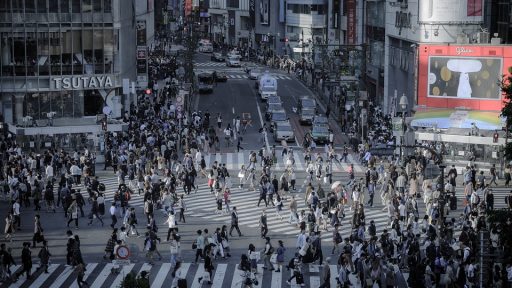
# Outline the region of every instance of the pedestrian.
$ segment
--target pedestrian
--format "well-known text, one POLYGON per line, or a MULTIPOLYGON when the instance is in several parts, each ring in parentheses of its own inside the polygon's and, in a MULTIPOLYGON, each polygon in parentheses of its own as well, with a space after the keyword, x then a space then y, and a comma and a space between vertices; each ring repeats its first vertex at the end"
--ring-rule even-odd
POLYGON ((2 269, 2 280, 10 279, 11 281, 15 280, 10 269, 12 265, 16 265, 16 264, 12 255, 12 248, 10 247, 6 249, 6 246, 3 242, 0 246, 0 261, 2 269))
POLYGON ((15 219, 11 211, 9 211, 5 219, 5 226, 4 231, 5 235, 4 239, 7 241, 12 242, 12 234, 16 233, 15 232, 15 219))
POLYGON ((192 246, 192 249, 196 249, 195 262, 195 264, 197 264, 199 257, 203 258, 204 260, 203 251, 205 248, 205 239, 203 235, 202 234, 202 230, 197 230, 197 237, 192 246))
POLYGON ((321 288, 331 288, 330 282, 331 274, 329 263, 330 259, 330 257, 328 257, 323 261, 322 266, 321 278, 320 280, 322 284, 318 287, 321 288))
POLYGON ((110 212, 112 222, 110 226, 114 229, 116 224, 118 220, 117 219, 117 211, 115 202, 112 202, 110 209, 109 210, 109 214, 110 212))
POLYGON ((232 238, 232 233, 233 229, 236 229, 238 233, 239 237, 243 236, 239 228, 238 218, 238 214, 237 209, 234 205, 231 214, 231 225, 229 233, 229 234, 232 238))
POLYGON ((284 261, 284 253, 286 252, 286 248, 285 248, 282 240, 278 240, 278 244, 279 244, 278 248, 276 250, 276 255, 277 253, 276 260, 277 270, 274 271, 276 272, 280 272, 282 268, 284 261))
POLYGON ((94 196, 92 200, 91 209, 91 210, 89 214, 89 220, 88 225, 92 225, 93 221, 95 218, 100 221, 102 226, 104 226, 104 223, 100 215, 99 214, 99 209, 98 202, 96 196, 94 196))
POLYGON ((34 218, 34 234, 32 238, 33 244, 33 248, 36 248, 36 243, 44 242, 43 228, 42 227, 40 220, 40 215, 35 215, 34 218))
POLYGON ((220 113, 218 113, 217 118, 217 125, 219 130, 221 129, 222 125, 222 117, 220 113))
POLYGON ((17 281, 20 275, 23 275, 23 273, 27 273, 26 274, 27 281, 31 279, 32 259, 30 247, 30 242, 24 242, 21 254, 21 257, 22 269, 15 274, 15 282, 17 281))
POLYGON ((169 211, 167 219, 165 223, 163 224, 168 224, 167 239, 167 241, 169 241, 171 234, 177 226, 177 223, 175 219, 174 211, 170 210, 172 211, 169 211))
POLYGON ((265 210, 263 210, 261 215, 259 223, 260 227, 261 238, 265 239, 268 232, 267 216, 266 215, 265 210))
POLYGON ((44 273, 49 273, 48 271, 49 261, 51 256, 52 256, 49 250, 47 241, 45 239, 43 242, 43 246, 39 252, 38 255, 39 260, 40 258, 40 265, 39 269, 44 269, 44 273))
POLYGON ((184 195, 182 194, 179 199, 177 205, 180 211, 180 213, 179 220, 183 222, 184 223, 186 222, 184 213, 186 209, 186 204, 184 199, 184 195))
POLYGON ((263 269, 266 270, 274 271, 275 270, 273 265, 270 260, 271 257, 274 252, 274 248, 272 246, 270 242, 270 237, 265 237, 265 246, 261 253, 263 254, 264 265, 263 269))
POLYGON ((168 241, 170 246, 170 259, 171 267, 175 267, 177 264, 177 260, 179 253, 179 248, 180 250, 179 243, 176 238, 176 234, 173 232, 170 237, 168 241))
POLYGON ((198 278, 198 282, 202 285, 205 281, 206 282, 210 285, 212 284, 213 276, 213 270, 214 268, 213 261, 210 254, 211 254, 211 247, 209 246, 205 248, 204 259, 204 270, 205 272, 203 276, 198 278))
POLYGON ((260 259, 260 252, 256 252, 255 250, 255 246, 251 243, 250 242, 248 249, 248 257, 250 262, 251 272, 255 274, 258 273, 257 268, 257 263, 260 259))
POLYGON ((177 261, 175 265, 171 275, 173 278, 173 280, 171 284, 171 288, 187 288, 186 271, 183 270, 181 266, 181 261, 177 261))
POLYGON ((20 210, 21 206, 20 203, 21 203, 19 198, 17 199, 16 199, 12 205, 12 212, 14 217, 13 230, 21 230, 21 223, 20 210))
POLYGON ((84 280, 85 274, 86 269, 84 264, 82 263, 78 263, 75 268, 75 272, 77 273, 77 284, 79 288, 82 288, 85 283, 86 287, 89 287, 89 284, 84 280))
POLYGON ((149 265, 154 265, 153 258, 154 254, 156 250, 156 240, 151 238, 149 232, 146 232, 145 234, 144 249, 146 252, 146 258, 148 261, 149 265))
POLYGON ((135 211, 135 207, 131 207, 129 212, 127 213, 128 215, 128 222, 127 220, 128 226, 128 230, 127 232, 129 236, 130 234, 131 231, 131 235, 135 235, 140 236, 140 235, 136 227, 137 223, 138 223, 135 211))
POLYGON ((73 200, 72 202, 67 209, 67 212, 69 219, 67 223, 67 227, 69 227, 69 224, 74 221, 75 223, 75 229, 78 229, 78 206, 76 200, 73 200))
POLYGON ((301 267, 302 263, 301 261, 298 253, 295 253, 295 257, 289 262, 288 268, 293 270, 292 276, 285 282, 289 285, 291 285, 291 280, 295 279, 296 284, 301 286, 305 286, 302 273, 301 272, 301 267))

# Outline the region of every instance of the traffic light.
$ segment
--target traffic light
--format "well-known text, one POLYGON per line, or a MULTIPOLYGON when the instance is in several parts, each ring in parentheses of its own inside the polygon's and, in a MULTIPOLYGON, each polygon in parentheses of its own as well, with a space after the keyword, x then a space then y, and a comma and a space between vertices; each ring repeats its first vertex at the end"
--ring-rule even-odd
POLYGON ((152 90, 148 88, 145 90, 145 94, 147 95, 151 95, 152 94, 152 90))

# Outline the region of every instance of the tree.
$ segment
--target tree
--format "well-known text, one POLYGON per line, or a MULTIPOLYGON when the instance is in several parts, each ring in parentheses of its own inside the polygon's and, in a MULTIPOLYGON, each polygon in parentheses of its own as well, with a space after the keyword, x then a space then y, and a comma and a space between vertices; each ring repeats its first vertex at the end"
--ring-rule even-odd
MULTIPOLYGON (((509 67, 508 69, 509 75, 503 75, 500 83, 501 91, 503 95, 504 105, 501 111, 501 116, 506 119, 505 124, 506 131, 508 140, 508 134, 512 127, 512 67, 509 67)), ((510 160, 512 159, 512 142, 507 142, 504 148, 504 153, 505 159, 510 160)))

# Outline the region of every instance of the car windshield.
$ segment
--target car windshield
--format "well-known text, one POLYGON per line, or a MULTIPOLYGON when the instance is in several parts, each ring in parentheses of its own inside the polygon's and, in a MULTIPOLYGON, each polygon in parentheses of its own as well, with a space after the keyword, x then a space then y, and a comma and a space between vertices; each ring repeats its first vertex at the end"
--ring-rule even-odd
POLYGON ((314 121, 314 123, 320 124, 324 124, 328 123, 327 118, 322 116, 315 116, 314 121))
POLYGON ((302 114, 307 116, 311 116, 315 114, 314 110, 308 109, 304 109, 303 111, 302 109, 302 114))
POLYGON ((289 125, 277 125, 277 130, 280 131, 284 132, 288 132, 292 131, 292 127, 289 125))
POLYGON ((281 104, 276 103, 272 103, 268 105, 268 111, 270 111, 281 110, 282 108, 281 104))
POLYGON ((272 121, 285 121, 287 118, 285 113, 283 112, 276 112, 272 114, 272 121))
POLYGON ((313 133, 320 133, 325 134, 323 133, 328 133, 328 127, 323 125, 318 125, 320 126, 314 126, 313 129, 313 133))
POLYGON ((314 108, 315 107, 315 103, 314 100, 310 99, 302 99, 302 107, 310 107, 314 108))
POLYGON ((262 86, 261 89, 263 92, 275 92, 275 90, 276 90, 274 86, 262 86))

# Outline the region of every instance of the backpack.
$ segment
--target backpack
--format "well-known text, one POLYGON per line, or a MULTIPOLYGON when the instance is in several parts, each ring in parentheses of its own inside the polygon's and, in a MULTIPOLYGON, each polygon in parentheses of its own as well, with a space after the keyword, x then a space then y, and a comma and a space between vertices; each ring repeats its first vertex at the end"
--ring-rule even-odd
POLYGON ((335 238, 334 236, 336 244, 338 244, 342 242, 342 238, 340 234, 339 233, 338 231, 335 235, 335 238))
POLYGON ((127 193, 126 191, 124 195, 126 200, 126 201, 130 201, 131 199, 131 195, 127 190, 127 193))

